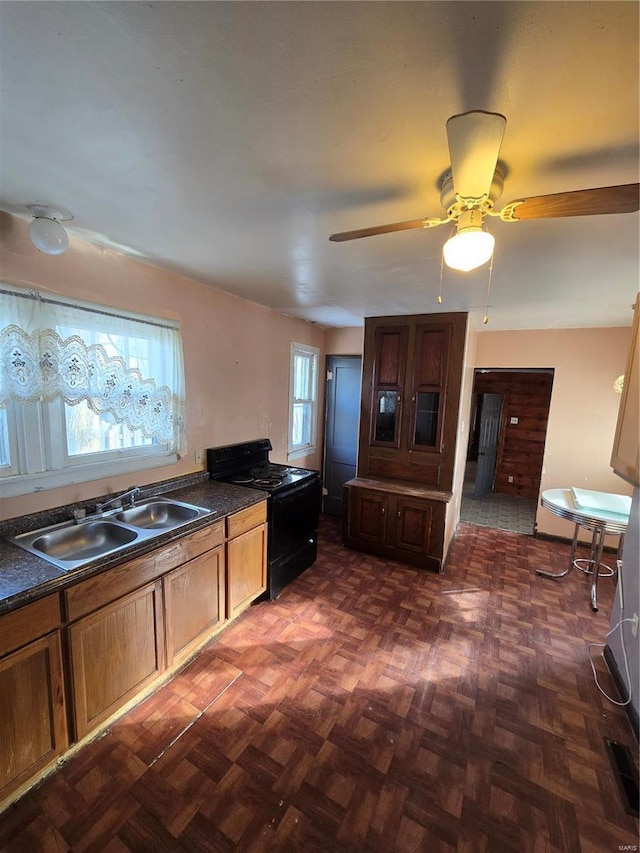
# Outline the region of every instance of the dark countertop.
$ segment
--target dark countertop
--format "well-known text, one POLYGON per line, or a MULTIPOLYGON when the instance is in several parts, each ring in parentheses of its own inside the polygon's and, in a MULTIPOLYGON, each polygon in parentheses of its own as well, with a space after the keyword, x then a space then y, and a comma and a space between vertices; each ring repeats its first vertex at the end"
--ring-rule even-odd
MULTIPOLYGON (((170 481, 143 488, 143 499, 161 494, 174 499, 211 510, 215 514, 203 517, 113 554, 103 557, 72 571, 65 571, 8 541, 5 537, 32 530, 70 518, 70 508, 43 513, 3 523, 0 532, 0 614, 4 613, 85 579, 180 538, 267 498, 268 494, 259 490, 217 482, 198 476, 186 485, 170 481)), ((86 503, 96 506, 95 500, 86 503)))

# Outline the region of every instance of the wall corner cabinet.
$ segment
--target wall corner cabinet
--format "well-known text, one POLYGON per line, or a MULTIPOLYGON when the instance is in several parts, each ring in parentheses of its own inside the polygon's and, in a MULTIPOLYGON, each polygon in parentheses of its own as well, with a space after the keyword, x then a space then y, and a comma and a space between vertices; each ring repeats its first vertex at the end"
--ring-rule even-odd
POLYGON ((365 319, 365 336, 357 477, 345 484, 344 541, 349 547, 401 560, 438 571, 442 571, 446 506, 451 497, 467 323, 467 313, 441 314, 370 318, 365 319))
POLYGON ((183 664, 228 620, 250 605, 266 588, 266 502, 262 501, 167 544, 0 617, 0 809, 41 776, 69 748, 70 738, 77 742, 102 728, 113 716, 151 692, 183 664))
POLYGON ((640 414, 640 293, 638 293, 636 299, 631 343, 626 366, 623 390, 621 398, 611 459, 611 466, 615 473, 634 486, 640 486, 640 460, 639 456, 640 414))

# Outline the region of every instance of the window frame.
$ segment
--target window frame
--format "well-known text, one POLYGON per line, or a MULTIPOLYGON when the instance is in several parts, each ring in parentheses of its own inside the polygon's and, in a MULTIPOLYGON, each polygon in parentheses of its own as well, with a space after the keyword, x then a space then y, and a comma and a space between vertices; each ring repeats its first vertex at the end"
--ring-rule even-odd
POLYGON ((291 341, 290 346, 289 395, 288 438, 288 449, 287 460, 290 461, 311 454, 317 450, 318 387, 319 383, 319 360, 320 352, 319 348, 307 344, 291 341), (310 397, 295 398, 295 392, 296 378, 295 374, 296 356, 304 356, 311 359, 310 397), (310 406, 309 442, 302 444, 294 444, 293 440, 294 418, 295 406, 302 404, 310 406))
MULTIPOLYGON (((169 443, 155 443, 72 455, 68 450, 68 424, 63 397, 25 403, 10 399, 1 410, 5 414, 8 432, 9 465, 0 465, 0 491, 3 497, 14 497, 57 488, 171 465, 179 459, 185 448, 169 443)), ((56 294, 42 294, 43 301, 88 311, 93 314, 129 321, 176 330, 179 336, 180 324, 176 321, 82 301, 56 294)), ((32 298, 35 291, 28 292, 22 287, 4 282, 0 285, 5 292, 32 298)), ((182 394, 186 382, 182 373, 182 394)), ((128 334, 126 325, 119 334, 128 334)), ((162 357, 160 350, 155 357, 162 357)))

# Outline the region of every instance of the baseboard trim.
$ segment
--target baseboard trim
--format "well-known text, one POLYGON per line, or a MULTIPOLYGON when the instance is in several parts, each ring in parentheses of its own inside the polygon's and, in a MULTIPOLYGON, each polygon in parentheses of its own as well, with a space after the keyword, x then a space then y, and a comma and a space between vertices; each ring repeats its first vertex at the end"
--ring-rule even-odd
MULTIPOLYGON (((608 645, 605 645, 603 655, 608 668, 619 694, 623 699, 627 694, 627 687, 611 651, 608 645)), ((637 740, 639 740, 639 719, 638 712, 630 701, 624 708, 626 714, 633 732, 637 740)))
MULTIPOLYGON (((534 538, 571 545, 573 540, 570 538, 560 536, 546 533, 539 532, 536 527, 533 534, 534 538)), ((614 548, 611 546, 605 546, 603 550, 605 553, 618 554, 618 548, 614 548)), ((590 548, 590 542, 579 540, 578 543, 578 547, 583 546, 581 547, 590 548)))

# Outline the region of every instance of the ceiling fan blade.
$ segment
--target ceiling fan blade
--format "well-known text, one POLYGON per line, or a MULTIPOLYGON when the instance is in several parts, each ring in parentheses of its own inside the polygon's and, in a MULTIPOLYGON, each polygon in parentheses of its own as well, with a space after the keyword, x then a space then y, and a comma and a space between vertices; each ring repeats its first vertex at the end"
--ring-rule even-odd
POLYGON ((506 125, 506 118, 500 114, 481 111, 472 111, 450 117, 446 125, 454 188, 457 195, 466 199, 470 198, 479 199, 489 194, 506 125))
POLYGON ((520 220, 588 215, 597 215, 636 212, 640 207, 639 183, 618 186, 604 187, 545 195, 523 199, 521 203, 511 202, 505 209, 512 208, 509 219, 520 220))
POLYGON ((360 229, 332 234, 329 238, 330 241, 337 242, 347 241, 360 238, 405 230, 421 228, 425 226, 425 220, 424 219, 413 220, 360 229))

